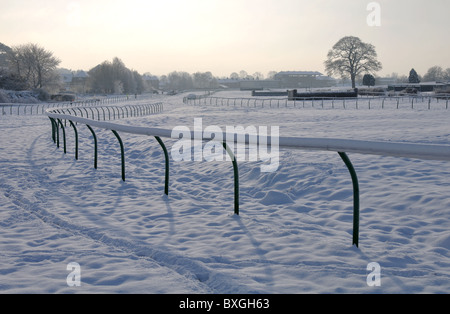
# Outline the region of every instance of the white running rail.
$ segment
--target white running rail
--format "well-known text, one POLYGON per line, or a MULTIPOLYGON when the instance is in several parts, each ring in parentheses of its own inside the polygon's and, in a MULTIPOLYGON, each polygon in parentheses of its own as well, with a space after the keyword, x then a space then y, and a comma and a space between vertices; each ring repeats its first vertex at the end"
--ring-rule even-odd
MULTIPOLYGON (((358 140, 344 139, 322 138, 286 137, 279 137, 279 148, 285 148, 307 150, 316 150, 377 155, 390 156, 419 159, 450 161, 450 145, 420 144, 358 140)), ((98 121, 75 116, 55 113, 51 110, 47 110, 46 115, 55 119, 64 119, 101 128, 115 131, 140 135, 155 136, 178 139, 178 137, 172 137, 172 130, 159 128, 143 127, 132 126, 102 121, 98 121)), ((215 140, 210 137, 203 137, 203 140, 215 140)), ((245 136, 245 143, 248 144, 249 139, 245 136)), ((191 132, 191 139, 194 139, 194 132, 191 132)), ((227 138, 226 133, 222 138, 227 138)))
MULTIPOLYGON (((359 186, 356 172, 351 162, 346 153, 353 153, 388 156, 441 161, 450 161, 450 145, 444 145, 420 144, 385 142, 342 139, 322 138, 282 137, 271 139, 270 136, 264 138, 264 143, 268 145, 277 145, 281 148, 291 149, 328 151, 337 152, 343 160, 349 171, 352 179, 353 189, 353 244, 359 246, 359 218, 360 214, 359 205, 359 186)), ((46 114, 52 121, 53 126, 58 125, 53 121, 58 120, 62 127, 61 120, 70 120, 72 125, 76 122, 92 127, 96 127, 113 131, 122 146, 122 176, 125 181, 125 165, 123 149, 123 144, 117 132, 131 133, 131 134, 152 136, 156 138, 164 150, 166 161, 166 175, 165 190, 168 195, 169 161, 167 150, 160 137, 178 139, 179 134, 168 129, 141 127, 125 125, 102 121, 98 121, 70 115, 55 113, 54 110, 47 110, 46 114)), ((222 140, 224 149, 228 152, 233 162, 234 176, 234 210, 235 214, 239 215, 239 177, 237 163, 232 151, 226 142, 228 140, 222 140)), ((255 144, 254 139, 251 143, 249 136, 239 137, 235 138, 234 133, 231 138, 225 133, 222 139, 234 138, 234 144, 255 144)), ((191 139, 197 139, 195 132, 190 132, 191 139)), ((203 140, 215 140, 215 139, 203 136, 203 140)))

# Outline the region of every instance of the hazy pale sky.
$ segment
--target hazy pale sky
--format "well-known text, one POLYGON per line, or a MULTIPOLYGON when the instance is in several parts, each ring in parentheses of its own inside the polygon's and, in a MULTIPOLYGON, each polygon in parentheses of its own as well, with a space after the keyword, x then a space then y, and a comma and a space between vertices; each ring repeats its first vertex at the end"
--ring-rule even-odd
POLYGON ((357 36, 363 41, 374 45, 384 68, 377 75, 388 75, 395 72, 405 76, 413 66, 421 76, 432 66, 450 67, 450 43, 448 39, 450 28, 450 0, 231 0, 38 0, 0 0, 0 42, 10 46, 30 43, 35 43, 51 51, 62 61, 59 66, 74 70, 88 70, 106 60, 110 61, 117 56, 130 68, 142 73, 149 72, 158 76, 175 71, 185 71, 190 73, 210 71, 216 76, 228 76, 233 72, 244 70, 251 74, 258 71, 266 75, 268 71, 309 70, 325 73, 323 63, 330 48, 343 36, 357 36), (376 13, 366 8, 372 1, 380 4, 380 26, 370 26, 367 21, 368 16, 376 13))

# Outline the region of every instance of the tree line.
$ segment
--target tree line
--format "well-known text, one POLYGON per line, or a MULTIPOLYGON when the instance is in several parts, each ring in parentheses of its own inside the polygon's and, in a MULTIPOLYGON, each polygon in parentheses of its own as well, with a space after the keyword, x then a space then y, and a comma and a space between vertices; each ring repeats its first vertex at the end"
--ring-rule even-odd
MULTIPOLYGON (((36 44, 28 44, 9 47, 0 42, 0 88, 10 90, 42 89, 48 92, 58 90, 63 86, 61 77, 57 68, 61 61, 51 52, 36 44)), ((127 68, 121 59, 116 57, 111 61, 105 61, 89 70, 85 90, 89 93, 124 94, 139 94, 158 88, 147 82, 151 74, 147 73, 143 75, 134 70, 127 68)), ((219 87, 217 80, 211 72, 197 72, 192 75, 186 72, 173 71, 167 75, 160 76, 159 81, 167 90, 212 89, 219 87)))
MULTIPOLYGON (((425 82, 442 81, 450 81, 450 68, 444 69, 440 66, 434 66, 430 68, 429 68, 425 75, 422 77, 418 74, 414 68, 410 71, 408 78, 408 82, 411 83, 420 83, 421 81, 425 82)), ((405 78, 402 80, 406 80, 405 78)))
MULTIPOLYGON (((61 77, 57 71, 57 67, 61 62, 53 53, 38 45, 32 43, 10 47, 0 43, 0 88, 13 90, 42 89, 48 91, 59 89, 62 85, 61 77)), ((372 44, 362 42, 358 37, 346 36, 339 40, 328 53, 327 59, 324 63, 326 71, 330 76, 337 75, 343 78, 351 78, 353 89, 356 84, 356 79, 364 75, 363 84, 370 86, 375 84, 374 73, 382 69, 382 64, 377 59, 377 54, 375 48, 372 44)), ((114 94, 139 94, 156 88, 146 82, 149 74, 140 75, 137 71, 127 68, 121 59, 116 57, 111 61, 106 61, 94 67, 88 71, 89 76, 86 83, 86 92, 114 94)), ((166 75, 161 76, 158 80, 160 85, 167 90, 212 89, 219 87, 218 80, 209 72, 198 72, 191 75, 186 72, 174 71, 166 75)), ((421 81, 445 81, 450 80, 450 68, 444 69, 439 66, 432 66, 422 78, 413 68, 410 72, 409 76, 397 77, 399 81, 413 83, 417 83, 421 81)), ((260 72, 256 72, 253 76, 244 71, 234 72, 229 76, 233 79, 265 79, 260 72)), ((269 78, 276 72, 269 72, 269 78)))
POLYGON ((141 75, 136 71, 128 69, 120 59, 116 57, 112 62, 105 61, 88 71, 89 77, 88 81, 91 92, 97 93, 116 94, 141 94, 144 90, 144 83, 141 75))

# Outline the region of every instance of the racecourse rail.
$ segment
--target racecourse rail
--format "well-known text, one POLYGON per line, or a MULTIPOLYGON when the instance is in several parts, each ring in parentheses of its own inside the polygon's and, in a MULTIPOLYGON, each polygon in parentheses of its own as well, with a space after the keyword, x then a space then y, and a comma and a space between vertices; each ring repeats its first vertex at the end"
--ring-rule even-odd
POLYGON ((362 108, 373 109, 379 108, 384 109, 401 109, 399 108, 422 109, 424 108, 429 110, 433 108, 444 109, 449 109, 450 94, 444 94, 440 95, 388 96, 374 96, 342 97, 338 98, 334 97, 314 97, 290 100, 286 97, 269 98, 253 97, 236 97, 232 98, 226 97, 215 97, 208 95, 187 96, 182 99, 185 104, 196 105, 227 106, 257 108, 308 108, 331 109, 364 109, 362 108))
MULTIPOLYGON (((7 115, 29 115, 44 114, 46 109, 55 108, 67 108, 76 106, 79 107, 84 107, 104 105, 108 105, 121 102, 130 101, 130 97, 123 95, 119 95, 115 96, 103 97, 96 98, 92 98, 81 100, 61 102, 39 103, 32 104, 14 103, 0 103, 0 116, 7 115)), ((133 98, 137 100, 137 97, 133 98)))
MULTIPOLYGON (((124 145, 118 132, 155 137, 163 150, 165 158, 165 195, 169 190, 169 156, 166 146, 161 138, 180 139, 169 129, 133 126, 114 123, 105 120, 127 117, 134 113, 136 117, 160 112, 164 109, 162 103, 150 104, 145 107, 130 106, 110 107, 111 106, 88 109, 84 108, 61 108, 47 109, 45 113, 50 119, 52 126, 52 139, 60 147, 59 134, 62 129, 64 141, 64 150, 66 154, 66 132, 64 126, 68 120, 74 130, 76 141, 76 158, 78 158, 78 133, 76 125, 81 124, 85 125, 93 135, 95 147, 94 158, 94 167, 97 168, 97 138, 93 127, 112 131, 120 144, 121 152, 122 180, 125 180, 125 162, 124 145), (108 116, 106 108, 111 108, 108 116), (114 118, 111 114, 114 109, 114 118)), ((350 172, 353 188, 353 245, 359 246, 359 218, 360 214, 359 185, 356 172, 347 154, 348 153, 377 155, 443 161, 450 161, 450 146, 443 145, 400 143, 324 138, 280 137, 262 139, 261 143, 266 143, 267 139, 270 145, 277 145, 281 148, 290 149, 328 151, 338 153, 350 172)), ((234 172, 234 213, 239 216, 239 173, 236 159, 226 140, 221 143, 231 158, 234 172)), ((234 144, 255 144, 246 133, 243 137, 224 134, 223 139, 234 138, 234 144)), ((206 141, 217 140, 212 137, 205 136, 202 132, 202 140, 206 141)), ((195 132, 191 131, 191 140, 196 139, 195 132)), ((260 142, 259 135, 256 143, 260 142)))

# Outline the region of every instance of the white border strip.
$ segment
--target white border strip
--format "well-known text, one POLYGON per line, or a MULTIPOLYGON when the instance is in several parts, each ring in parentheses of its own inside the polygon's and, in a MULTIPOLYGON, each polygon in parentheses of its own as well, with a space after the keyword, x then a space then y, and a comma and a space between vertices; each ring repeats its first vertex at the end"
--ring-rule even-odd
MULTIPOLYGON (((391 142, 383 142, 356 140, 324 138, 279 137, 279 147, 304 150, 315 150, 339 152, 353 153, 399 157, 431 160, 450 161, 450 146, 446 145, 420 144, 401 143, 391 142)), ((178 139, 180 138, 172 136, 172 130, 158 128, 140 127, 123 125, 115 123, 93 120, 69 115, 52 113, 50 109, 46 111, 46 115, 52 118, 59 119, 65 119, 84 124, 105 129, 134 134, 178 139)), ((235 140, 236 142, 248 144, 249 141, 247 136, 244 141, 235 140)), ((215 140, 209 137, 203 137, 203 140, 215 140)), ((194 139, 194 132, 191 132, 191 139, 194 139)), ((228 138, 225 133, 223 138, 228 138)))

